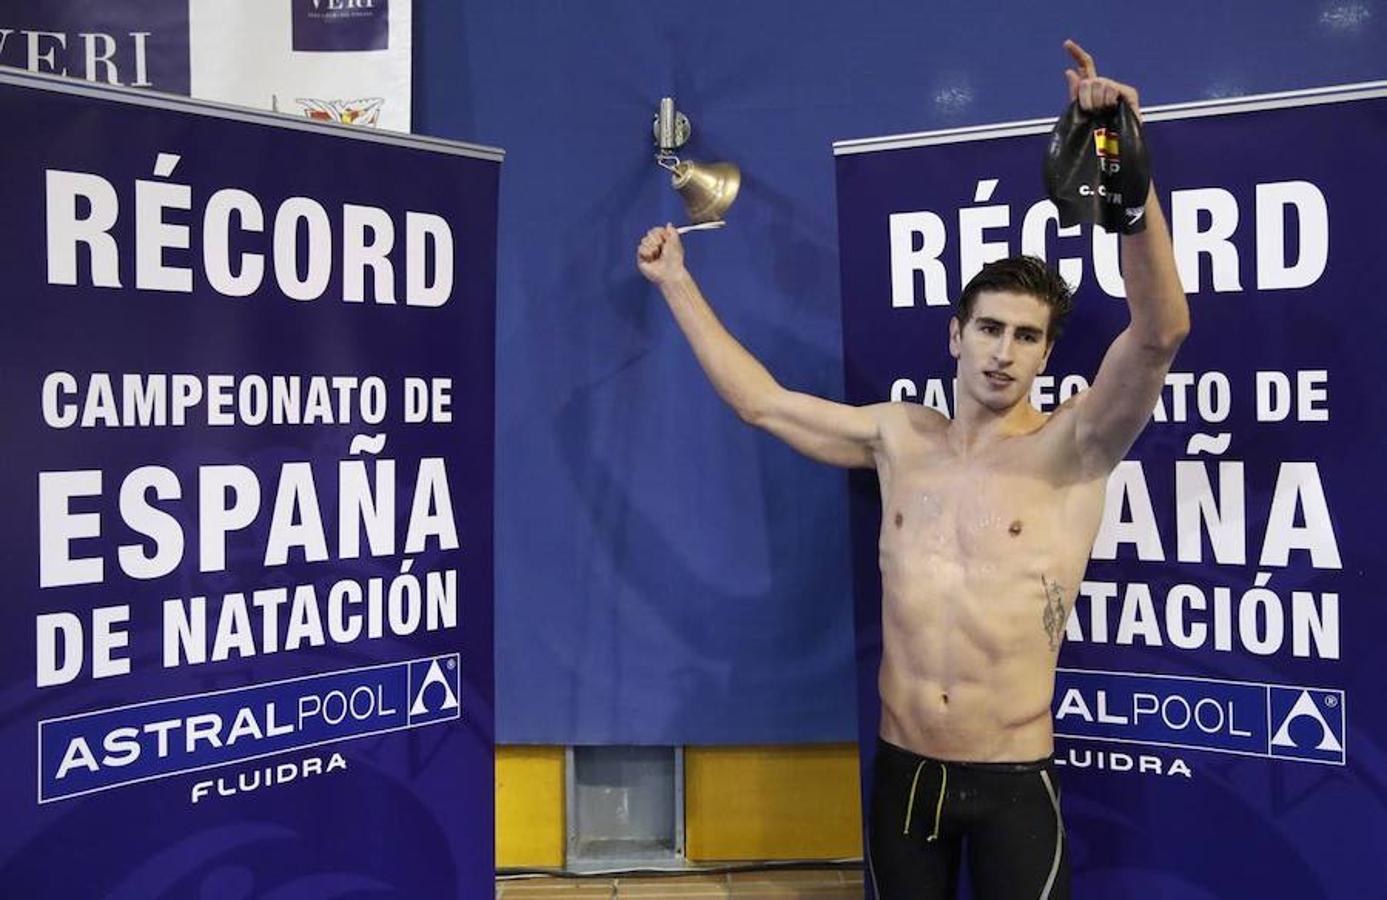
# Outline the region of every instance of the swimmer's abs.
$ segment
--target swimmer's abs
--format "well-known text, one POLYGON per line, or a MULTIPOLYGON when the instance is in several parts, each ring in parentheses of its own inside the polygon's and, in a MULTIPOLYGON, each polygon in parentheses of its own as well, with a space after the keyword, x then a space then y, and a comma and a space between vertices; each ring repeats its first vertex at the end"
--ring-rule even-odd
POLYGON ((1046 757, 1053 753, 1053 734, 1050 704, 1052 679, 1048 674, 1041 677, 1050 684, 1038 693, 1033 684, 1018 692, 964 683, 946 684, 926 679, 904 684, 883 664, 879 685, 882 701, 881 738, 921 754, 939 758, 976 761, 1005 761, 1046 757))

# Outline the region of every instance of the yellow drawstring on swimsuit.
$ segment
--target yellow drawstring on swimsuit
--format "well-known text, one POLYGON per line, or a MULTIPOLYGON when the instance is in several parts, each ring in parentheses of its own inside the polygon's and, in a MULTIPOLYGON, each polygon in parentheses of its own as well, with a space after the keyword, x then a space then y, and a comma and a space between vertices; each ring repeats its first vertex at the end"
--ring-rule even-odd
MULTIPOLYGON (((940 761, 941 779, 941 784, 938 794, 933 830, 926 840, 932 842, 938 838, 944 800, 947 784, 947 766, 940 761)), ((921 760, 915 771, 909 796, 903 834, 909 835, 919 777, 924 766, 930 760, 921 760)))
POLYGON ((941 785, 937 801, 935 819, 933 832, 926 840, 933 841, 938 838, 941 818, 947 784, 947 766, 942 762, 940 763, 941 773, 941 785))

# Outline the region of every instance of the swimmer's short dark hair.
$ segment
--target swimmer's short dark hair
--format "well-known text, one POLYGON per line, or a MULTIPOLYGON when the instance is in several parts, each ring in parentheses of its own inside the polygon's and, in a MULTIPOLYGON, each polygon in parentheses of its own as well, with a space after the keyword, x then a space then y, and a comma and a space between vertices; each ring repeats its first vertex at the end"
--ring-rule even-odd
POLYGON ((1073 308, 1072 292, 1065 281, 1041 260, 1033 256, 1015 256, 986 264, 966 285, 956 304, 956 317, 963 326, 970 320, 977 295, 983 291, 993 291, 1019 293, 1033 296, 1050 308, 1050 320, 1046 338, 1049 343, 1057 341, 1062 334, 1065 323, 1073 308))

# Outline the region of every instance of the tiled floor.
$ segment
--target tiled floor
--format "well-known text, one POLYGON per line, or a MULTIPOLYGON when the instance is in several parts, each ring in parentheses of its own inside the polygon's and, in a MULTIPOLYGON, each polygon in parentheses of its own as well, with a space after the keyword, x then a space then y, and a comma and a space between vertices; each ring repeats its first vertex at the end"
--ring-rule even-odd
POLYGON ((819 869, 810 870, 740 872, 728 874, 699 874, 667 876, 551 878, 498 881, 496 897, 500 900, 618 900, 624 898, 687 900, 798 900, 860 900, 864 896, 861 870, 819 869))

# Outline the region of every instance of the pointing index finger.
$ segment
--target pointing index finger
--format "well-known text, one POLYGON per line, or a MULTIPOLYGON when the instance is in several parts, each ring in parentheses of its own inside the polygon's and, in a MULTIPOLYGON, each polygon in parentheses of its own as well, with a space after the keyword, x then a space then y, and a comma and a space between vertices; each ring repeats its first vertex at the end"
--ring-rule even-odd
POLYGON ((1097 77, 1096 66, 1092 56, 1075 41, 1068 38, 1064 43, 1064 47, 1069 53, 1078 67, 1080 76, 1084 78, 1092 78, 1097 77))

